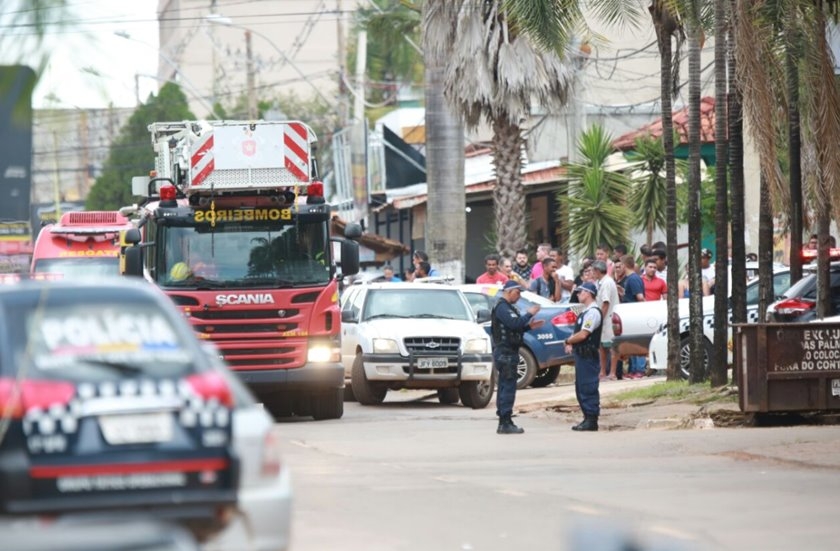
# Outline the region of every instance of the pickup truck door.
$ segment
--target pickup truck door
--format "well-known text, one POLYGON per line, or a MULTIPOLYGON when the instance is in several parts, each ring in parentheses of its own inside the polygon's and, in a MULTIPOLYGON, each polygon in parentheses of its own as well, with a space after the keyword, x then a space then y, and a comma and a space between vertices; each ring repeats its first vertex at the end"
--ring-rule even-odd
POLYGON ((342 304, 341 341, 341 352, 342 362, 345 372, 345 377, 349 377, 352 369, 358 343, 358 321, 361 311, 361 306, 365 293, 363 288, 348 289, 348 295, 342 304), (356 321, 350 321, 349 317, 354 317, 356 321))

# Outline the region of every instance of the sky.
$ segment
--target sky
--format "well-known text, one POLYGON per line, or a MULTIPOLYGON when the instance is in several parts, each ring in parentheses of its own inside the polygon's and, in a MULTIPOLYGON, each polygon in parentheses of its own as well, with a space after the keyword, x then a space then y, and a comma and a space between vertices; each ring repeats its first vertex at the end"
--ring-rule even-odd
MULTIPOLYGON (((158 60, 158 30, 156 16, 157 0, 66 0, 71 13, 66 28, 54 30, 48 34, 44 44, 49 59, 33 96, 33 108, 79 108, 132 107, 137 104, 137 84, 142 101, 158 90, 159 84, 156 79, 158 60)), ((0 48, 0 63, 7 64, 18 62, 36 67, 41 55, 32 47, 21 52, 18 59, 7 45, 15 31, 6 26, 4 47, 0 48)), ((0 0, 0 13, 6 13, 14 2, 7 0, 0 0)))

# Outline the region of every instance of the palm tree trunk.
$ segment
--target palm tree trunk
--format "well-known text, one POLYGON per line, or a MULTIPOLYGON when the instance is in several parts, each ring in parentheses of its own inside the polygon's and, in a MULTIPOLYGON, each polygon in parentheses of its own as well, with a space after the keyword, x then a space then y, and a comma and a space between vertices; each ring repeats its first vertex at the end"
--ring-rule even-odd
POLYGON ((791 282, 795 282, 802 278, 802 260, 801 256, 803 232, 803 207, 802 184, 800 122, 799 103, 799 88, 800 82, 798 69, 797 48, 795 39, 795 19, 797 15, 797 8, 793 5, 785 21, 787 38, 785 55, 786 59, 786 74, 788 93, 788 115, 790 194, 790 253, 789 257, 791 282))
POLYGON ((463 282, 465 274, 465 260, 466 224, 464 168, 464 133, 461 118, 455 115, 444 96, 444 84, 446 65, 453 46, 453 30, 448 17, 442 16, 447 7, 446 0, 429 0, 423 4, 423 45, 425 64, 426 167, 428 190, 428 204, 425 236, 431 263, 445 276, 453 277, 456 282, 463 282))
POLYGON ((526 201, 524 188, 521 179, 522 154, 524 143, 520 126, 509 121, 509 117, 503 115, 494 119, 492 148, 496 175, 496 183, 493 191, 497 248, 500 254, 513 258, 516 250, 524 248, 527 240, 526 201))
POLYGON ((465 274, 464 260, 465 256, 466 226, 464 169, 464 148, 463 127, 459 119, 453 115, 443 96, 444 65, 427 55, 425 68, 426 82, 425 96, 426 162, 428 193, 428 205, 426 223, 426 244, 432 265, 436 267, 443 276, 453 277, 456 282, 463 282, 465 274))
POLYGON ((689 329, 691 345, 690 352, 690 383, 699 383, 706 379, 703 339, 702 277, 700 263, 700 255, 702 235, 701 203, 700 126, 700 94, 701 90, 700 77, 700 43, 702 31, 697 22, 691 21, 689 32, 689 89, 688 100, 689 122, 688 138, 689 154, 689 191, 688 208, 689 256, 687 269, 689 277, 689 308, 690 314, 689 329))
POLYGON ((730 88, 727 103, 730 175, 731 231, 732 240, 731 259, 731 275, 732 319, 733 323, 747 323, 746 295, 745 192, 743 125, 743 89, 737 74, 739 70, 737 63, 736 54, 740 44, 738 34, 740 12, 737 5, 742 0, 730 0, 730 39, 728 77, 730 88))
POLYGON ((712 355, 709 363, 711 384, 714 388, 727 384, 728 307, 728 274, 726 258, 728 247, 729 211, 727 177, 728 164, 726 131, 727 127, 726 109, 727 89, 726 55, 727 51, 727 0, 715 0, 715 136, 716 178, 715 182, 716 198, 715 229, 716 235, 715 282, 715 299, 714 318, 717 322, 714 329, 714 343, 712 355))
POLYGON ((766 311, 773 298, 772 272, 773 242, 773 215, 769 180, 762 169, 760 179, 760 202, 759 225, 759 290, 758 319, 766 319, 766 311))
POLYGON ((671 264, 667 272, 667 291, 668 311, 667 320, 668 358, 666 374, 667 380, 679 380, 679 350, 680 346, 678 300, 677 294, 678 282, 677 243, 677 208, 672 101, 672 95, 674 91, 672 53, 671 40, 673 29, 668 20, 673 21, 660 1, 654 1, 651 5, 650 10, 656 32, 660 55, 660 73, 663 146, 665 150, 666 188, 666 255, 671 264))

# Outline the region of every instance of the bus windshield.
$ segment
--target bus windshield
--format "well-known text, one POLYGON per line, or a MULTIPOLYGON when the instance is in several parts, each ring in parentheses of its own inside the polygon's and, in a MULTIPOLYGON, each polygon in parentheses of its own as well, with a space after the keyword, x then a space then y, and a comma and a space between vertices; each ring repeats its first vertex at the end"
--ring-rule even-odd
POLYGON ((286 225, 270 222, 222 223, 214 227, 159 226, 157 245, 157 280, 162 286, 185 288, 270 288, 327 283, 330 278, 329 242, 326 222, 310 223, 292 222, 286 225))

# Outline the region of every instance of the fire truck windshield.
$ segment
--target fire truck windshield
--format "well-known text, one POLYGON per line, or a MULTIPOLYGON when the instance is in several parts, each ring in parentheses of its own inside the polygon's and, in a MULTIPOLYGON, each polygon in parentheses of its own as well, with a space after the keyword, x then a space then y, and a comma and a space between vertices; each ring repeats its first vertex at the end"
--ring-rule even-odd
POLYGON ((191 288, 271 288, 302 285, 326 284, 330 278, 329 243, 326 222, 304 223, 299 221, 284 225, 272 221, 262 222, 226 223, 214 226, 158 226, 156 276, 157 282, 166 287, 191 288))

